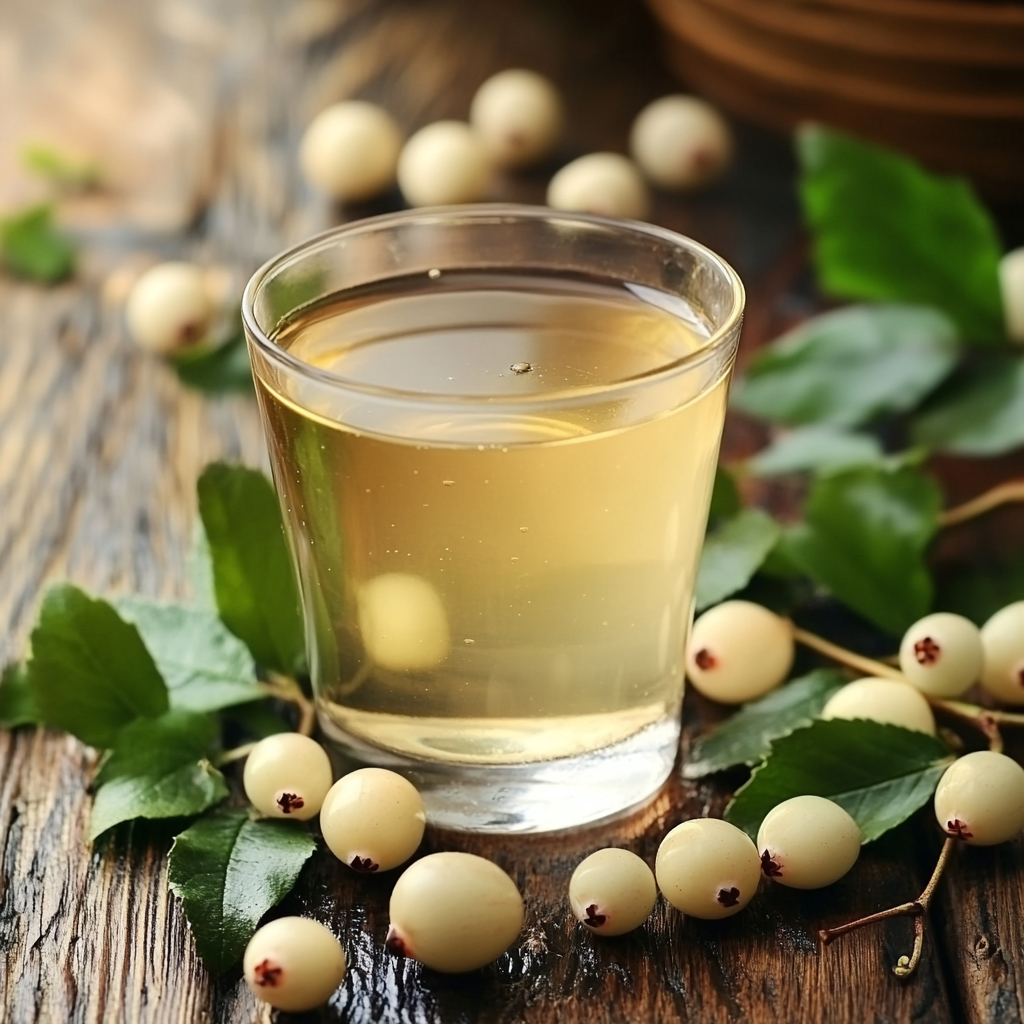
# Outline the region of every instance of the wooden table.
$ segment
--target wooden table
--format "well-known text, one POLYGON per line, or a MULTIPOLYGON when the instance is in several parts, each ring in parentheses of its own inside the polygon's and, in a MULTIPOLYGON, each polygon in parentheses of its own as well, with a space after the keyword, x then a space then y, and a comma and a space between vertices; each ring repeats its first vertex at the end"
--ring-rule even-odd
MULTIPOLYGON (((91 29, 127 32, 191 100, 200 160, 168 179, 166 161, 153 164, 173 193, 162 228, 193 218, 186 231, 153 233, 154 216, 126 232, 99 214, 82 211, 87 253, 79 278, 55 289, 0 281, 0 659, 20 655, 44 585, 64 577, 92 590, 183 597, 197 475, 215 457, 263 464, 263 444, 253 402, 241 397, 211 400, 183 388, 169 369, 134 349, 123 333, 111 269, 144 255, 187 254, 234 268, 242 278, 280 248, 337 219, 295 172, 295 145, 309 116, 327 102, 353 94, 384 102, 408 128, 442 116, 464 117, 473 88, 493 70, 524 63, 550 73, 565 87, 573 114, 565 153, 623 146, 630 119, 642 102, 675 87, 659 67, 655 35, 643 9, 624 0, 485 3, 468 0, 175 0, 165 4, 109 0, 92 19, 72 21, 77 4, 6 2, 0 17, 0 76, 27 90, 57 49, 22 51, 29 77, 19 79, 15 49, 49 40, 91 46, 91 29)), ((566 905, 566 881, 578 860, 601 845, 625 845, 652 862, 660 837, 682 819, 722 811, 727 786, 683 783, 677 775, 646 809, 612 826, 512 841, 429 834, 426 847, 482 852, 510 871, 527 897, 527 921, 520 944, 497 965, 466 977, 441 977, 383 951, 391 877, 355 877, 327 855, 314 857, 284 909, 327 921, 341 938, 351 965, 342 989, 315 1020, 422 1022, 804 1022, 1020 1022, 1024 995, 1015 964, 1024 943, 1024 846, 961 851, 930 914, 926 954, 914 980, 901 984, 889 968, 912 944, 908 918, 846 937, 823 951, 816 929, 911 898, 919 892, 941 841, 926 815, 869 847, 850 876, 827 891, 802 893, 773 886, 739 917, 717 924, 684 919, 661 902, 647 927, 623 939, 597 941, 572 921, 566 905)), ((0 739, 0 1022, 236 1022, 270 1019, 233 972, 212 980, 195 955, 184 918, 164 879, 169 827, 141 823, 90 851, 84 838, 95 753, 66 736, 26 729, 0 739)), ((708 243, 734 262, 749 284, 746 351, 810 308, 786 145, 744 129, 737 169, 725 185, 698 199, 660 202, 654 219, 708 243)), ((545 174, 501 182, 495 196, 534 202, 543 196, 545 174)), ((732 423, 728 435, 734 451, 757 443, 748 425, 732 423)), ((711 712, 693 705, 682 754, 696 725, 711 712)))

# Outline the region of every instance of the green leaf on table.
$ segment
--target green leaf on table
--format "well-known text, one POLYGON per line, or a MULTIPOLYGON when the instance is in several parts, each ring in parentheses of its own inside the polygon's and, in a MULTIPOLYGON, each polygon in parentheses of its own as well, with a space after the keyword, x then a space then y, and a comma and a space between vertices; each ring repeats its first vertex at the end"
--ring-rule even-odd
POLYGON ((6 666, 0 676, 0 728, 11 729, 26 725, 38 724, 40 720, 33 693, 31 683, 26 667, 23 663, 13 663, 6 666))
POLYGON ((709 512, 709 525, 713 525, 720 520, 736 515, 742 508, 742 502, 735 479, 727 469, 720 465, 716 469, 709 512))
POLYGON ((159 718, 135 720, 121 730, 94 783, 95 793, 88 836, 92 840, 117 824, 138 818, 161 819, 199 814, 228 796, 228 788, 222 775, 210 762, 219 750, 219 725, 212 716, 191 711, 171 710, 159 718))
POLYGON ((200 608, 149 600, 133 596, 115 599, 114 604, 121 617, 136 626, 168 687, 171 707, 203 712, 264 698, 267 692, 257 683, 255 665, 246 645, 227 629, 216 613, 200 608))
POLYGON ((245 810, 229 809, 205 816, 176 838, 169 857, 169 886, 182 901, 200 956, 210 971, 219 975, 238 960, 264 914, 290 893, 304 864, 317 847, 313 839, 300 823, 265 819, 252 821, 245 810))
POLYGON ((912 425, 912 436, 916 443, 947 453, 979 457, 1000 455, 1024 445, 1024 359, 1006 357, 988 360, 957 375, 915 418, 912 425))
POLYGON ((32 654, 27 670, 41 720, 73 734, 86 743, 101 748, 110 747, 123 727, 137 718, 157 718, 169 709, 168 690, 135 625, 125 622, 108 602, 93 598, 71 584, 52 586, 44 596, 39 619, 31 635, 32 654))
POLYGON ((748 584, 779 538, 781 529, 776 521, 765 511, 755 508, 742 510, 706 537, 701 556, 696 586, 696 610, 700 611, 742 589, 748 584))
POLYGON ((682 770, 683 778, 695 779, 739 765, 755 765, 768 756, 773 741, 812 721, 818 716, 830 697, 847 682, 843 672, 836 669, 821 669, 795 679, 758 700, 748 703, 708 734, 697 739, 682 770))
POLYGON ((941 309, 951 317, 966 340, 996 344, 1006 342, 998 270, 1002 249, 992 218, 964 179, 931 174, 908 157, 831 130, 812 125, 799 131, 797 148, 802 168, 800 190, 805 219, 813 235, 813 256, 820 284, 829 293, 843 298, 918 303, 941 309))
POLYGON ((29 143, 22 149, 21 156, 23 164, 30 172, 63 188, 83 189, 97 186, 102 178, 99 164, 95 160, 81 158, 50 145, 39 143, 29 143))
POLYGON ((939 575, 936 607, 962 615, 980 626, 1006 605, 1024 600, 1024 552, 1020 552, 1001 564, 963 565, 950 567, 939 575))
POLYGON ((199 508, 212 559, 215 592, 220 616, 229 629, 245 642, 259 664, 288 673, 301 672, 305 664, 303 622, 290 554, 286 545, 279 503, 271 483, 262 473, 243 467, 216 463, 206 467, 198 483, 199 508))
POLYGON ((958 356, 957 329, 951 320, 938 310, 919 306, 878 305, 848 307, 815 317, 758 352, 744 376, 737 381, 732 394, 732 404, 746 413, 789 425, 820 423, 846 427, 861 425, 884 413, 901 412, 913 408, 952 371, 958 356))
POLYGON ((54 227, 52 207, 44 204, 27 209, 0 220, 0 256, 4 265, 15 275, 45 283, 56 283, 71 275, 75 267, 76 253, 74 246, 54 227))
POLYGON ((886 456, 874 435, 850 432, 830 425, 816 425, 789 430, 774 439, 771 444, 756 454, 747 464, 748 471, 754 476, 763 477, 808 472, 822 474, 844 470, 856 466, 885 464, 886 456))
POLYGON ((725 818, 755 839, 764 816, 782 801, 799 795, 815 795, 828 798, 845 808, 859 825, 864 842, 870 842, 903 822, 931 798, 940 777, 952 759, 944 745, 934 737, 902 727, 863 720, 849 720, 816 721, 773 741, 770 755, 738 791, 725 813, 725 818))
POLYGON ((186 384, 198 390, 211 394, 236 392, 253 393, 253 380, 247 348, 243 335, 240 333, 218 346, 193 348, 170 359, 180 379, 186 384))
POLYGON ((805 523, 788 531, 784 544, 786 556, 816 582, 829 590, 836 598, 884 630, 898 637, 931 608, 933 586, 924 553, 936 530, 943 497, 934 479, 909 466, 893 471, 864 467, 817 479, 804 505, 805 523))

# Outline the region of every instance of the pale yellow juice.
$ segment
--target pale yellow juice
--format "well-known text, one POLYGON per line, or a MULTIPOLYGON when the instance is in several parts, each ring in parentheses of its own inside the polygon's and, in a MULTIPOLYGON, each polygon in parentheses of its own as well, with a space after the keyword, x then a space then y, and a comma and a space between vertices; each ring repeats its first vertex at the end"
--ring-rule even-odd
POLYGON ((274 339, 288 353, 367 392, 403 391, 423 401, 386 403, 353 427, 347 399, 278 394, 258 379, 275 476, 297 559, 322 717, 347 741, 412 759, 471 765, 512 765, 578 756, 677 721, 683 686, 683 650, 726 397, 725 373, 694 389, 677 408, 644 410, 633 397, 609 395, 601 386, 639 379, 699 352, 710 334, 699 312, 663 293, 572 278, 475 272, 404 281, 309 310, 285 326, 274 339))

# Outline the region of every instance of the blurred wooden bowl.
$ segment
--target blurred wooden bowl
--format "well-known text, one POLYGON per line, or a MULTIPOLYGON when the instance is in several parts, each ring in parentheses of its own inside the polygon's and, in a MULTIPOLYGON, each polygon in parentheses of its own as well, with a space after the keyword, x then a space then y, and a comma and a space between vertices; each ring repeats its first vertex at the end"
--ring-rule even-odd
POLYGON ((786 131, 802 120, 819 121, 909 153, 935 169, 968 174, 987 194, 1024 197, 1024 2, 968 0, 646 0, 666 31, 671 67, 694 88, 736 114, 786 131))

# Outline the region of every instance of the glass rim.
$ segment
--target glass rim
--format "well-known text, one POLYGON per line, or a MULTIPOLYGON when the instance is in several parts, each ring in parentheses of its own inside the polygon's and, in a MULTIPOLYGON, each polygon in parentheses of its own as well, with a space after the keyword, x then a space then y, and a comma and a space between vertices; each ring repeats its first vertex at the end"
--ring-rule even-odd
MULTIPOLYGON (((473 204, 414 208, 352 221, 320 232, 294 245, 265 262, 246 283, 241 302, 241 315, 245 332, 267 358, 290 371, 332 387, 369 396, 416 404, 436 404, 483 406, 505 405, 542 407, 600 395, 611 394, 668 378, 708 360, 730 341, 744 314, 745 288, 737 272, 723 257, 690 237, 651 223, 522 204, 506 203, 481 203, 473 204), (661 366, 623 380, 588 386, 519 395, 477 395, 435 394, 359 382, 308 363, 277 344, 256 321, 255 298, 266 280, 278 269, 307 253, 322 249, 339 237, 349 237, 415 221, 426 223, 433 221, 456 224, 460 221, 501 224, 516 221, 562 221, 567 223, 614 230, 657 239, 695 254, 720 273, 730 289, 732 302, 724 319, 693 352, 661 366)), ((450 266, 441 270, 486 269, 485 264, 470 268, 450 266)), ((629 284, 626 276, 619 279, 629 284)))

